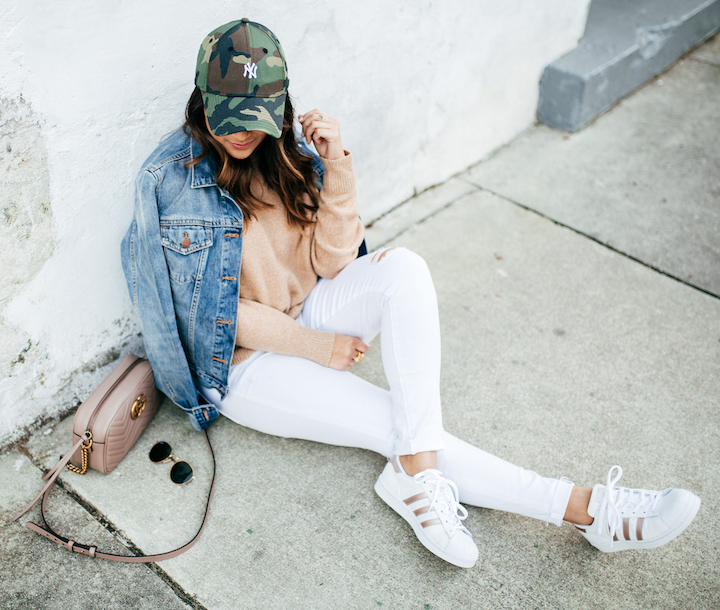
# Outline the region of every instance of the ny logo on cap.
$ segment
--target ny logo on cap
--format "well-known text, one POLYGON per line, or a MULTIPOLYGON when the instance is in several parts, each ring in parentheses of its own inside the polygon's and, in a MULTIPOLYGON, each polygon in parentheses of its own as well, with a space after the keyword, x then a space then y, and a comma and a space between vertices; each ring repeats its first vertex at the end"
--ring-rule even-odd
POLYGON ((247 63, 249 64, 245 64, 243 77, 244 76, 248 76, 248 78, 257 78, 257 65, 254 63, 247 63))

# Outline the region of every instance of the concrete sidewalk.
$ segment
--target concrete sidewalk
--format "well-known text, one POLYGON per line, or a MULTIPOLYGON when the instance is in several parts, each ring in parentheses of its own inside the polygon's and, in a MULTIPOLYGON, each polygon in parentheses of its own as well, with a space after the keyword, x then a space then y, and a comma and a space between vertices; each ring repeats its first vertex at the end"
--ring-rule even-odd
MULTIPOLYGON (((151 566, 113 564, 67 552, 8 519, 39 491, 41 468, 48 468, 69 446, 71 418, 46 428, 0 457, 0 608, 378 609, 553 608, 708 608, 720 606, 720 517, 720 412, 720 37, 716 37, 579 133, 570 136, 538 126, 483 163, 397 208, 367 229, 369 246, 404 244, 426 257, 438 290, 442 324, 444 423, 449 431, 505 459, 552 477, 567 476, 579 484, 602 483, 611 464, 624 466, 623 485, 651 488, 687 487, 704 499, 696 520, 680 538, 656 551, 600 554, 568 525, 558 528, 510 514, 470 507, 467 523, 481 554, 474 570, 457 569, 424 550, 405 523, 374 494, 372 487, 385 459, 371 452, 266 436, 221 419, 209 429, 218 460, 218 482, 208 525, 198 545, 180 557, 151 566)), ((111 475, 66 473, 50 507, 52 526, 77 540, 150 553, 172 549, 191 538, 201 521, 211 466, 202 437, 191 430, 182 411, 166 403, 127 457, 111 475), (157 440, 165 440, 195 468, 196 481, 182 488, 170 484, 167 465, 151 465, 146 453, 157 440)), ((385 385, 378 341, 356 372, 372 382, 385 385)))

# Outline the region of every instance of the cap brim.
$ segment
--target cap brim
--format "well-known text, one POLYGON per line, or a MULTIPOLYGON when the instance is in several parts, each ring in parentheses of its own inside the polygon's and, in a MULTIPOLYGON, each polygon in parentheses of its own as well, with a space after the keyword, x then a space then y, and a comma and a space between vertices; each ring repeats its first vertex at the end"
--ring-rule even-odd
POLYGON ((213 134, 220 137, 243 131, 262 131, 273 137, 277 138, 281 137, 286 97, 287 93, 283 93, 275 97, 266 98, 237 96, 225 96, 203 92, 203 101, 209 126, 213 134))

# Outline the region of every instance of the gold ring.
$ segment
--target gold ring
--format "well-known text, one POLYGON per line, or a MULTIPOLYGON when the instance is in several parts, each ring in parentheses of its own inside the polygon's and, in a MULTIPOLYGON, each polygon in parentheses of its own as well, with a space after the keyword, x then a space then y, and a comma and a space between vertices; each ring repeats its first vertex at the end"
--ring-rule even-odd
POLYGON ((324 115, 319 113, 318 118, 320 118, 323 123, 327 121, 327 117, 324 115))
POLYGON ((356 349, 357 353, 357 355, 354 359, 354 362, 358 363, 363 360, 364 356, 362 352, 358 349, 356 349))

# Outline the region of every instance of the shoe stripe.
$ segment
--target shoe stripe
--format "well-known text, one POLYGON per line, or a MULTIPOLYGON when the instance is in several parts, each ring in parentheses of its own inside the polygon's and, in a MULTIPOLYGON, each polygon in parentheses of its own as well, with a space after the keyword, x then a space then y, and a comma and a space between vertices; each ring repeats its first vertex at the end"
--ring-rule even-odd
POLYGON ((623 521, 623 536, 624 540, 629 541, 630 541, 629 524, 629 518, 624 518, 623 521))
POLYGON ((427 513, 429 509, 429 505, 417 509, 413 511, 416 516, 418 516, 422 514, 427 513))
POLYGON ((419 500, 428 498, 427 494, 423 492, 422 492, 408 498, 404 500, 405 505, 409 505, 419 500))
POLYGON ((428 527, 432 525, 441 524, 441 520, 437 518, 433 518, 433 519, 428 520, 421 523, 421 526, 424 528, 428 527))
POLYGON ((396 473, 400 473, 401 469, 399 461, 397 456, 392 456, 389 460, 391 463, 396 473))
POLYGON ((636 538, 639 542, 643 540, 641 531, 644 518, 638 518, 636 526, 636 538))

